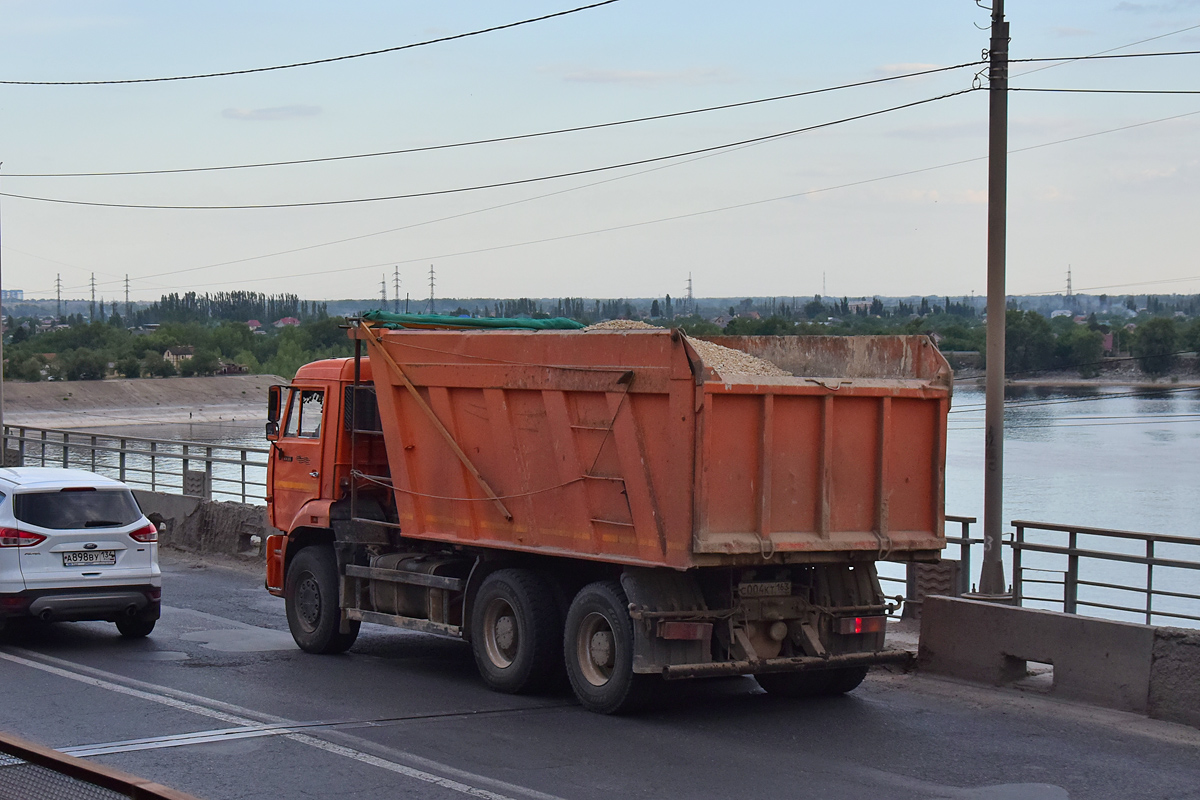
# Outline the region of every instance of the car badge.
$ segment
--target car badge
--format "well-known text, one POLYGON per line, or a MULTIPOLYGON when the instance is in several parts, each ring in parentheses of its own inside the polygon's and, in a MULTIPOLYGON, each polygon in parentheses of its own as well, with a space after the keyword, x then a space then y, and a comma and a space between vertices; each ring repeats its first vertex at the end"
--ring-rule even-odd
POLYGON ((93 543, 87 543, 83 546, 85 550, 93 550, 97 548, 97 544, 93 543))

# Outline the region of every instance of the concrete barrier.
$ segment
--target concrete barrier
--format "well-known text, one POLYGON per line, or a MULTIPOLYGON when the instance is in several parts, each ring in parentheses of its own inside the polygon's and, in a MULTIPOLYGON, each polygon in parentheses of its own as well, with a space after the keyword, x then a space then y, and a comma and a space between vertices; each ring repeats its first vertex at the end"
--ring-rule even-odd
POLYGON ((1027 661, 1053 665, 1052 694, 1129 711, 1148 713, 1150 677, 1155 639, 1155 627, 948 597, 928 597, 924 602, 918 658, 919 667, 927 671, 1000 685, 1027 677, 1027 661))
POLYGON ((1185 724, 1200 728, 1200 631, 1165 627, 1157 629, 1153 655, 1149 692, 1149 714, 1153 717, 1185 724))
POLYGON ((195 553, 218 553, 251 558, 261 558, 261 543, 272 529, 267 522, 265 507, 233 502, 208 501, 191 496, 134 490, 134 494, 143 511, 151 521, 166 525, 159 542, 164 545, 195 553))
POLYGON ((924 600, 917 666, 924 671, 998 685, 1008 684, 1027 678, 1029 661, 1053 666, 1050 694, 1200 727, 1200 631, 1134 624, 955 598, 931 596, 924 600))

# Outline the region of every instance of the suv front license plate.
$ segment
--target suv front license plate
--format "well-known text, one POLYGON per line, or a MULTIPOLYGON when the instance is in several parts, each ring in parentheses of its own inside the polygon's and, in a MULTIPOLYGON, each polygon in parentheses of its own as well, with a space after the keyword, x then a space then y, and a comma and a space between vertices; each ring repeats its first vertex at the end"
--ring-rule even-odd
POLYGON ((62 553, 64 567, 85 566, 94 566, 115 565, 116 555, 116 550, 97 550, 95 551, 70 551, 62 553))

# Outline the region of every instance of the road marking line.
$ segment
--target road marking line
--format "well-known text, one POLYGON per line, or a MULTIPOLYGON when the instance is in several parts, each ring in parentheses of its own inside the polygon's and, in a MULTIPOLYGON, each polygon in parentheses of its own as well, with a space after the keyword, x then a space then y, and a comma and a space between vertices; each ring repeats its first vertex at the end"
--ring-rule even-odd
MULTIPOLYGON (((267 715, 208 698, 132 679, 87 666, 17 648, 0 648, 0 659, 25 666, 88 685, 248 728, 258 727, 260 722, 270 722, 284 726, 301 724, 293 721, 267 715), (259 721, 218 710, 210 706, 235 709, 264 718, 259 721), (65 666, 61 667, 13 654, 5 650, 13 650, 65 666), (147 687, 143 690, 115 682, 109 678, 147 687)), ((487 800, 516 800, 510 796, 474 786, 314 737, 308 734, 286 733, 283 738, 443 788, 487 800)), ((397 750, 403 756, 465 779, 500 787, 512 792, 539 800, 563 800, 552 795, 468 772, 397 750)))

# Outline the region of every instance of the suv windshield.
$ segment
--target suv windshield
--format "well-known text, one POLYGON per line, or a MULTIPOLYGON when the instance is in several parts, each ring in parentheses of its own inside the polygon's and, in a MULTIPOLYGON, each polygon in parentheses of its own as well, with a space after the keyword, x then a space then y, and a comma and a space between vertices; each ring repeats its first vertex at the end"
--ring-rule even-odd
POLYGON ((59 530, 83 528, 118 527, 135 523, 141 516, 141 512, 129 489, 112 490, 72 490, 16 494, 13 497, 13 513, 17 520, 44 528, 59 530))

